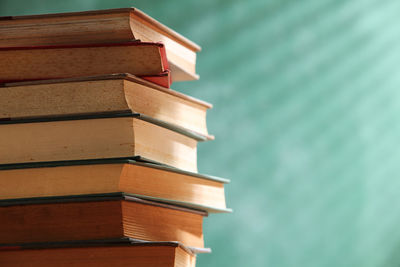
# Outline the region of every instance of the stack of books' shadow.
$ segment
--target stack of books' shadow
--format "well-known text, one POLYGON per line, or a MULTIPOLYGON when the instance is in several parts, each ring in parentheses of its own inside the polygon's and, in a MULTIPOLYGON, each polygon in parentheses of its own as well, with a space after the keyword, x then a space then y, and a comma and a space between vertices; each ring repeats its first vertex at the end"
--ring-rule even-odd
POLYGON ((113 264, 127 264, 137 266, 195 266, 197 253, 211 252, 204 244, 202 222, 207 213, 230 212, 225 203, 224 185, 230 180, 197 173, 197 142, 213 139, 206 128, 206 111, 213 106, 205 102, 169 89, 172 82, 198 79, 195 69, 196 55, 200 47, 135 8, 109 10, 0 18, 0 207, 0 266, 109 266, 113 264))

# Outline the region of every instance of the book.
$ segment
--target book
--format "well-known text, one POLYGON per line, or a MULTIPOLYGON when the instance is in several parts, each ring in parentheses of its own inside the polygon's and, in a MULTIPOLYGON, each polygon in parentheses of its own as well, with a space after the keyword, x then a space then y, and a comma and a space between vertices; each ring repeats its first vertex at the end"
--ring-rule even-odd
POLYGON ((121 194, 93 196, 70 196, 47 198, 36 198, 24 203, 17 201, 0 201, 0 244, 5 245, 10 243, 17 245, 26 243, 74 241, 108 239, 129 238, 147 241, 177 241, 188 247, 200 248, 204 247, 202 224, 203 218, 207 213, 203 212, 122 195, 121 194))
POLYGON ((32 246, 30 247, 6 247, 0 248, 0 265, 10 267, 17 266, 46 267, 61 266, 108 267, 114 265, 157 267, 194 267, 196 262, 196 255, 186 247, 177 242, 143 242, 94 243, 82 242, 73 244, 67 243, 51 244, 47 245, 46 243, 39 247, 32 246))
POLYGON ((94 115, 36 119, 32 120, 0 121, 0 164, 48 161, 76 160, 110 158, 121 158, 138 157, 154 161, 192 172, 197 172, 197 140, 170 129, 142 120, 140 116, 133 114, 113 114, 111 115, 94 115))
POLYGON ((113 73, 128 73, 136 75, 165 87, 169 89, 170 83, 170 79, 168 63, 166 58, 164 45, 160 43, 128 42, 122 43, 84 44, 41 46, 13 47, 4 47, 0 48, 0 56, 2 63, 0 66, 0 82, 5 82, 29 80, 53 79, 110 74, 113 73))
POLYGON ((209 140, 214 138, 208 134, 206 122, 206 112, 212 105, 181 93, 157 85, 129 74, 109 74, 111 75, 49 80, 9 83, 0 88, 0 120, 7 120, 25 118, 61 116, 103 113, 118 113, 125 112, 137 113, 153 118, 153 122, 166 122, 190 132, 197 136, 199 140, 209 140))
POLYGON ((143 199, 147 199, 210 212, 230 212, 231 210, 226 208, 224 186, 229 180, 217 177, 189 172, 170 167, 124 159, 106 159, 102 160, 71 161, 23 164, 0 165, 0 200, 12 200, 29 201, 29 198, 61 196, 65 195, 100 194, 122 192, 126 195, 139 197, 143 199))
POLYGON ((134 40, 140 40, 144 42, 161 42, 165 44, 167 57, 171 67, 173 81, 199 79, 195 71, 196 57, 196 53, 202 49, 196 44, 157 21, 136 8, 122 8, 120 9, 115 9, 68 13, 49 14, 37 15, 0 17, 0 47, 17 47, 66 44, 123 42, 134 40))

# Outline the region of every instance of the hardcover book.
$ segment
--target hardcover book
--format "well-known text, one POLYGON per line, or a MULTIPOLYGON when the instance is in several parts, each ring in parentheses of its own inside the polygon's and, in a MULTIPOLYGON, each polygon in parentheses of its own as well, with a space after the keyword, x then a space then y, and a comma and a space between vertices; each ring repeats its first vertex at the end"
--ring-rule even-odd
POLYGON ((120 9, 99 10, 93 11, 37 15, 0 17, 0 47, 18 47, 52 45, 96 43, 123 42, 137 40, 144 42, 161 42, 165 44, 167 57, 171 67, 173 81, 199 79, 195 71, 196 57, 196 53, 202 49, 196 44, 157 21, 136 8, 122 8, 120 9))
POLYGON ((136 75, 155 83, 168 88, 170 87, 170 77, 168 63, 166 57, 164 44, 159 43, 127 42, 123 43, 85 44, 42 46, 12 47, 6 47, 0 48, 0 56, 2 63, 0 66, 0 82, 5 82, 29 80, 53 79, 99 75, 104 75, 114 73, 128 73, 136 75))
POLYGON ((0 243, 3 247, 8 244, 20 245, 26 243, 76 241, 129 238, 147 241, 177 241, 189 247, 204 248, 203 232, 202 227, 203 218, 207 213, 203 212, 122 195, 123 194, 109 194, 94 196, 68 196, 57 198, 35 198, 27 202, 15 201, 0 201, 0 243))
POLYGON ((162 127, 144 120, 140 116, 133 114, 114 114, 105 116, 95 115, 90 116, 50 118, 12 121, 0 121, 0 164, 23 163, 31 162, 77 160, 111 158, 140 157, 192 172, 197 172, 197 140, 180 133, 171 128, 162 127))
POLYGON ((129 74, 111 74, 109 75, 63 79, 8 83, 0 87, 0 120, 9 120, 25 118, 65 116, 88 114, 123 113, 137 113, 152 118, 154 123, 161 123, 165 122, 183 130, 192 132, 200 140, 208 140, 214 137, 208 134, 206 122, 206 111, 213 106, 205 102, 157 85, 129 74))
POLYGON ((202 210, 209 212, 227 212, 231 210, 226 208, 224 189, 224 184, 230 181, 222 178, 189 172, 165 166, 125 159, 105 159, 101 160, 73 161, 23 164, 0 165, 0 200, 12 200, 39 197, 48 197, 68 195, 95 194, 122 192, 127 195, 202 210))
POLYGON ((53 244, 45 243, 40 246, 28 246, 0 247, 0 266, 17 267, 23 266, 40 267, 52 267, 56 266, 63 267, 77 266, 88 267, 107 267, 115 265, 118 266, 135 266, 158 267, 194 267, 196 262, 196 255, 189 249, 177 242, 126 242, 104 243, 97 243, 82 242, 80 243, 64 243, 53 244))

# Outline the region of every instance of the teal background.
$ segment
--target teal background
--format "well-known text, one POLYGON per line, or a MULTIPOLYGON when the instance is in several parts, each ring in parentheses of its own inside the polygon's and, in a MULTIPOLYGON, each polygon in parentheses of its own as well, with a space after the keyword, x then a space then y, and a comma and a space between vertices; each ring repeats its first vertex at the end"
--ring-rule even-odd
POLYGON ((208 114, 209 131, 217 136, 215 141, 199 144, 199 168, 201 172, 230 178, 232 182, 226 188, 228 206, 234 209, 234 214, 211 215, 205 222, 205 241, 213 250, 213 254, 199 256, 197 266, 260 266, 286 267, 357 266, 369 267, 400 266, 400 80, 400 2, 387 0, 374 1, 364 0, 343 1, 339 0, 271 1, 248 0, 244 1, 203 0, 199 1, 175 1, 73 0, 67 1, 41 0, 0 0, 0 15, 18 15, 135 6, 201 45, 203 50, 198 56, 198 73, 202 76, 199 81, 173 84, 175 89, 213 103, 214 107, 208 114))

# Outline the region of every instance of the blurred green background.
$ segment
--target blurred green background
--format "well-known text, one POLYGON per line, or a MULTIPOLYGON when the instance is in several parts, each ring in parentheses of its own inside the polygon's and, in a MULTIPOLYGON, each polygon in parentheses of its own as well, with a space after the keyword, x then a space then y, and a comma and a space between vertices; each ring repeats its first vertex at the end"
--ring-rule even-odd
POLYGON ((217 136, 215 141, 199 144, 199 172, 230 178, 232 182, 226 188, 228 206, 234 209, 234 214, 209 216, 205 222, 205 244, 213 249, 213 254, 199 256, 197 266, 264 266, 283 267, 360 266, 367 267, 400 266, 400 176, 400 71, 400 1, 339 0, 271 1, 252 0, 240 1, 203 0, 199 1, 179 1, 75 0, 65 1, 43 0, 0 0, 0 15, 19 15, 135 6, 202 46, 203 50, 198 56, 198 73, 202 76, 199 81, 174 84, 172 88, 213 103, 214 107, 208 114, 209 131, 217 136))

